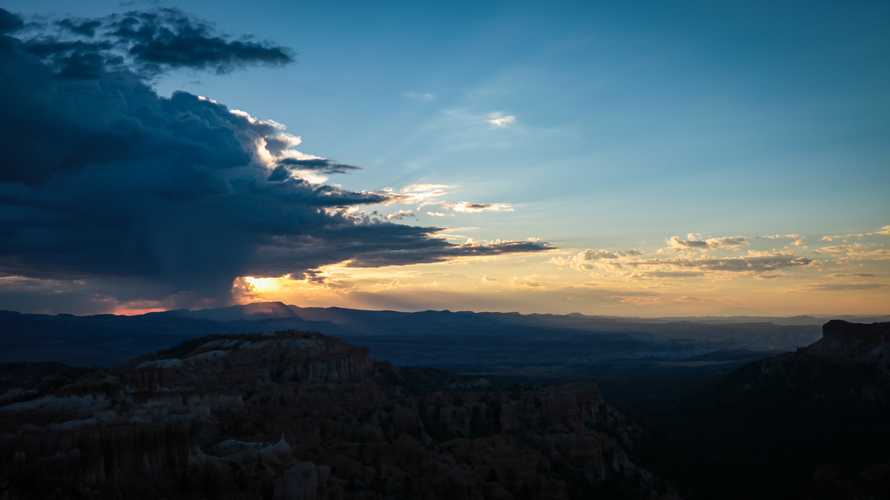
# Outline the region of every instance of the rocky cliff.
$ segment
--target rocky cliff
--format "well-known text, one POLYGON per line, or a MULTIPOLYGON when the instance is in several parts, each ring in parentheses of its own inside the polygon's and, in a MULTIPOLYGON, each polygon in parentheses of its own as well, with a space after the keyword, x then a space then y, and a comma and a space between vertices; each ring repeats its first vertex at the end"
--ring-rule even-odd
POLYGON ((56 364, 3 365, 0 375, 0 498, 73 498, 390 499, 581 499, 599 492, 614 498, 656 498, 666 496, 665 489, 652 475, 636 465, 629 454, 640 432, 604 401, 592 383, 542 387, 494 387, 486 380, 465 380, 432 370, 399 369, 370 359, 366 351, 323 335, 289 332, 266 335, 230 335, 201 338, 113 369, 79 369, 56 364))
POLYGON ((676 480, 687 496, 695 498, 745 499, 749 498, 862 499, 890 498, 890 368, 890 323, 860 324, 831 320, 824 325, 822 339, 805 348, 749 364, 734 371, 713 387, 697 395, 695 400, 679 404, 676 411, 659 423, 665 439, 652 454, 661 462, 656 468, 663 474, 676 480))
POLYGON ((833 320, 826 323, 823 327, 823 336, 821 340, 802 350, 799 355, 825 357, 844 362, 869 364, 886 368, 890 368, 890 323, 859 324, 838 320, 833 320))

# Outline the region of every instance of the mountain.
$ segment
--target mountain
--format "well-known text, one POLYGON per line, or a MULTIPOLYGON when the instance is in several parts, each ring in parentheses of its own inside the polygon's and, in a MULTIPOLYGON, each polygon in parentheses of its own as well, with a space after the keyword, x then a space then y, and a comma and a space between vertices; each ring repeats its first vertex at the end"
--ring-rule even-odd
POLYGON ((839 320, 833 320, 824 325, 822 339, 799 353, 798 357, 825 358, 843 363, 871 365, 884 370, 890 369, 890 323, 857 324, 839 320))
POLYGON ((890 367, 890 323, 859 324, 835 320, 824 324, 822 339, 806 348, 753 362, 737 369, 709 388, 679 404, 668 414, 643 421, 660 432, 662 441, 654 444, 649 454, 660 473, 676 479, 688 488, 685 492, 690 498, 765 498, 852 499, 887 498, 890 493, 890 367))
POLYGON ((99 315, 95 316, 46 315, 0 312, 0 361, 52 361, 72 364, 109 366, 145 352, 166 348, 188 339, 211 334, 263 332, 294 329, 338 336, 369 348, 376 357, 401 365, 428 366, 463 371, 481 371, 537 377, 557 377, 589 375, 591 371, 637 368, 660 370, 663 362, 678 362, 714 352, 745 353, 741 358, 712 361, 710 366, 729 368, 753 355, 762 357, 775 352, 791 350, 819 339, 819 329, 813 325, 779 325, 766 321, 721 322, 686 320, 657 320, 570 315, 428 311, 414 312, 376 311, 335 308, 304 308, 277 302, 268 302, 194 311, 177 310, 134 316, 99 315))
POLYGON ((312 333, 284 332, 275 334, 227 335, 197 338, 115 368, 75 368, 53 363, 0 365, 0 497, 7 499, 314 499, 568 499, 596 497, 638 499, 674 498, 667 486, 634 462, 631 452, 642 432, 604 401, 595 385, 586 383, 534 386, 500 385, 484 378, 458 377, 433 369, 402 369, 370 359, 367 351, 334 338, 312 333))

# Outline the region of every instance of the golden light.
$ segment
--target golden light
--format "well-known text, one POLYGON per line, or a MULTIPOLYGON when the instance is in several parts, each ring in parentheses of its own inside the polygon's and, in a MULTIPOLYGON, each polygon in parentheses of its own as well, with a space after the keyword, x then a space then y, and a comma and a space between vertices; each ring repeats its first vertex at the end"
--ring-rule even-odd
POLYGON ((281 278, 275 277, 257 277, 247 276, 242 279, 248 286, 249 290, 256 293, 261 294, 273 293, 279 291, 281 288, 280 282, 281 278))

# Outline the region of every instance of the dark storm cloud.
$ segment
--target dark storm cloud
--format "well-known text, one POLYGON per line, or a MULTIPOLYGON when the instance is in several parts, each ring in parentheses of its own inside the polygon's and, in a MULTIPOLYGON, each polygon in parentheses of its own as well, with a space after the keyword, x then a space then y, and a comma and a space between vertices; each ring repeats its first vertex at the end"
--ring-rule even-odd
POLYGON ((279 166, 287 168, 289 167, 301 170, 311 170, 326 174, 342 174, 361 169, 360 167, 333 162, 328 159, 319 158, 309 159, 303 159, 285 158, 279 162, 279 166))
MULTIPOLYGON (((225 73, 251 65, 281 66, 293 62, 294 56, 289 48, 245 37, 238 39, 219 33, 209 24, 173 8, 162 8, 146 11, 134 11, 97 18, 63 18, 43 27, 35 38, 23 40, 30 51, 50 62, 57 72, 75 78, 91 78, 97 75, 97 68, 114 66, 118 69, 125 65, 128 70, 147 78, 170 70, 184 68, 225 73), (82 68, 89 68, 91 72, 84 72, 82 68)), ((0 31, 7 32, 20 28, 22 23, 19 17, 4 11, 0 15, 0 31)))
POLYGON ((469 244, 463 245, 455 245, 447 243, 443 240, 430 239, 431 244, 425 244, 415 248, 405 248, 394 251, 363 252, 349 263, 353 267, 375 267, 379 266, 437 262, 457 257, 484 256, 492 256, 518 252, 534 252, 552 249, 553 247, 546 243, 534 241, 511 241, 480 245, 469 244))
POLYGON ((78 40, 61 40, 51 37, 39 37, 28 40, 24 46, 27 51, 43 60, 54 68, 57 76, 73 79, 85 79, 96 78, 113 69, 124 69, 124 58, 110 51, 114 45, 106 41, 89 42, 78 40))
POLYGON ((86 37, 91 37, 95 36, 96 32, 102 25, 102 21, 97 19, 81 19, 71 18, 69 19, 63 19, 56 22, 57 26, 74 34, 86 37))
POLYGON ((0 8, 0 34, 10 33, 21 29, 24 25, 22 18, 4 9, 0 8))
MULTIPOLYGON (((29 280, 29 298, 46 293, 84 296, 80 302, 71 298, 68 303, 108 304, 117 301, 158 300, 167 306, 227 302, 235 276, 305 275, 318 266, 347 260, 359 267, 438 261, 456 257, 548 250, 543 243, 507 242, 485 245, 455 245, 435 236, 438 228, 398 225, 367 216, 349 215, 347 208, 389 201, 390 194, 350 191, 324 184, 313 184, 294 176, 275 176, 274 169, 296 154, 291 147, 298 142, 277 123, 260 120, 184 91, 162 98, 145 81, 98 35, 92 40, 18 39, 0 34, 0 99, 4 110, 0 126, 0 275, 29 280)), ((131 26, 133 43, 151 42, 157 29, 198 37, 206 28, 194 28, 192 18, 176 17, 179 26, 147 29, 149 34, 139 35, 144 19, 131 26)), ((243 51, 234 59, 206 57, 192 66, 219 70, 221 64, 248 60, 243 51)), ((350 170, 331 162, 287 167, 321 171, 350 170)))
POLYGON ((126 46, 127 51, 134 61, 148 68, 182 68, 209 69, 223 73, 251 64, 283 65, 293 62, 293 55, 288 48, 245 38, 234 40, 218 33, 208 24, 173 8, 164 8, 151 11, 135 11, 103 19, 103 27, 108 29, 107 35, 126 46))

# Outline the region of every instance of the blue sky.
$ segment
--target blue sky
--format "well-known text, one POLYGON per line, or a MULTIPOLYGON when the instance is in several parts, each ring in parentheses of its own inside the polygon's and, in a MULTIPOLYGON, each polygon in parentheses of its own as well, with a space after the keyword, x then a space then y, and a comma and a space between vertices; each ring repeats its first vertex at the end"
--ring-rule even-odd
MULTIPOLYGON (((233 35, 247 34, 295 49, 297 64, 218 75, 191 71, 171 72, 154 83, 161 96, 182 89, 284 124, 303 139, 301 151, 364 167, 361 171, 329 180, 355 190, 399 189, 412 184, 447 184, 451 201, 510 204, 512 212, 452 213, 446 218, 427 215, 432 209, 419 209, 409 223, 467 228, 477 240, 540 238, 566 249, 654 247, 673 235, 851 234, 874 231, 890 222, 890 2, 246 2, 218 1, 175 2, 180 8, 233 35), (509 117, 502 127, 492 125, 492 117, 509 117)), ((24 14, 92 17, 125 10, 118 2, 4 1, 4 8, 24 14)), ((130 9, 158 5, 136 2, 130 9)))
MULTIPOLYGON (((884 224, 890 212, 890 95, 890 6, 885 2, 722 2, 660 2, 627 4, 587 2, 546 5, 538 2, 267 2, 253 3, 213 1, 175 4, 231 33, 249 33, 296 49, 298 64, 221 76, 180 72, 158 82, 161 94, 182 88, 283 123, 304 139, 304 150, 366 167, 361 173, 336 179, 348 187, 377 188, 423 182, 458 185, 460 196, 476 201, 509 202, 523 209, 498 217, 496 237, 525 237, 527 232, 566 244, 590 245, 602 238, 626 239, 628 244, 677 232, 830 232, 863 230, 884 224), (515 126, 490 128, 480 120, 493 111, 516 116, 515 126)), ((25 12, 89 16, 121 11, 118 2, 28 2, 6 2, 8 7, 25 12)))

